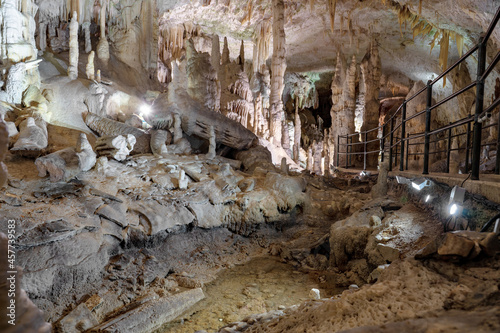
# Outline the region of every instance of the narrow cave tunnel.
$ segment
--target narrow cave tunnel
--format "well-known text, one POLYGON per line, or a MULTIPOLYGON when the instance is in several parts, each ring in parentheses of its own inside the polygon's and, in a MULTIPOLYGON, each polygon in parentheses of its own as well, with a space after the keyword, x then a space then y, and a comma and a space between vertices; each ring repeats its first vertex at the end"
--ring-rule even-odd
POLYGON ((379 0, 367 1, 345 0, 217 0, 0 0, 0 332, 51 332, 184 333, 191 332, 500 332, 499 274, 500 270, 500 7, 496 0, 379 0))

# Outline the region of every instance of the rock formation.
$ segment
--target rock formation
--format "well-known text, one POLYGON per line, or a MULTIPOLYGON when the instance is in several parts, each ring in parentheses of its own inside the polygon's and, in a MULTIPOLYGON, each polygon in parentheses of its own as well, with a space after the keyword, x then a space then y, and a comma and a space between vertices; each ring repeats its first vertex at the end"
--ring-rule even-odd
POLYGON ((69 60, 68 75, 70 79, 74 80, 78 78, 78 62, 79 54, 78 31, 79 26, 78 23, 78 17, 77 12, 73 12, 73 13, 70 25, 69 44, 69 60))
POLYGON ((269 126, 270 130, 270 135, 273 139, 276 146, 281 146, 283 111, 282 97, 284 86, 284 76, 286 68, 286 53, 285 44, 286 46, 284 23, 284 2, 281 0, 273 0, 273 50, 271 76, 270 112, 270 122, 269 126))
POLYGON ((91 80, 95 80, 95 76, 94 59, 95 55, 94 51, 91 51, 88 56, 88 61, 86 67, 86 74, 88 79, 91 80))

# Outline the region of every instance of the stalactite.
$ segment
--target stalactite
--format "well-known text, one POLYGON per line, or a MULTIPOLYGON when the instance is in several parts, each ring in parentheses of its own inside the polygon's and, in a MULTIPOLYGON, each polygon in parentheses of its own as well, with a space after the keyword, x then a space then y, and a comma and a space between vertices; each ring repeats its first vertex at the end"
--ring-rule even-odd
POLYGON ((281 124, 283 117, 283 110, 282 95, 284 87, 284 75, 286 68, 286 51, 285 47, 286 43, 284 25, 284 0, 273 0, 273 46, 271 88, 270 105, 271 103, 270 126, 270 133, 275 145, 281 145, 281 124))
MULTIPOLYGON (((440 46, 439 65, 444 72, 447 68, 448 60, 449 42, 449 38, 450 36, 449 31, 444 30, 446 31, 443 31, 443 35, 440 42, 440 46)), ((443 79, 443 88, 446 84, 446 76, 444 76, 443 79)))
POLYGON ((92 49, 90 31, 90 27, 91 23, 88 21, 87 21, 82 24, 82 29, 84 30, 85 42, 85 53, 89 53, 92 49))
POLYGON ((334 28, 335 16, 337 0, 328 0, 328 5, 330 20, 330 27, 332 32, 334 32, 334 28))
POLYGON ((263 20, 256 25, 253 37, 254 46, 253 55, 253 72, 258 72, 263 73, 262 69, 266 61, 269 56, 270 50, 270 41, 271 37, 272 27, 269 20, 263 20))
POLYGON ((249 0, 247 4, 246 13, 246 14, 241 21, 241 23, 242 25, 250 21, 252 16, 253 10, 253 0, 249 0))
POLYGON ((102 4, 101 8, 100 17, 100 37, 99 42, 97 46, 97 54, 98 58, 106 64, 107 64, 108 61, 110 57, 109 52, 109 44, 106 37, 106 6, 102 4))

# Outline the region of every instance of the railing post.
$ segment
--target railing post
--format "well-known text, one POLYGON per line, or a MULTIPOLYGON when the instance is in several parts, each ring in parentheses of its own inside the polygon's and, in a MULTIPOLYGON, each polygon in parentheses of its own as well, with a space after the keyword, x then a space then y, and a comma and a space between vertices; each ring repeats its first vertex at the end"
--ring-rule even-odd
POLYGON ((470 140, 471 126, 471 122, 468 122, 467 125, 467 132, 466 143, 466 147, 465 166, 465 172, 468 173, 469 173, 469 164, 470 146, 470 140))
POLYGON ((350 143, 350 154, 348 156, 349 162, 349 166, 353 165, 352 164, 352 156, 353 148, 352 141, 353 136, 351 136, 349 141, 350 143))
POLYGON ((389 171, 392 171, 393 155, 392 147, 393 145, 393 140, 394 132, 393 134, 394 124, 394 118, 395 117, 391 118, 390 132, 390 136, 389 157, 389 171))
POLYGON ((472 146, 472 165, 471 180, 479 180, 480 163, 481 143, 481 139, 482 125, 479 121, 479 115, 483 112, 484 92, 484 82, 481 78, 485 70, 486 44, 487 41, 485 41, 482 35, 479 40, 478 57, 476 92, 475 114, 474 121, 474 129, 472 146))
POLYGON ((429 135, 431 123, 431 116, 432 96, 432 90, 431 79, 427 82, 427 86, 426 109, 425 128, 424 147, 424 151, 423 174, 428 174, 429 164, 429 143, 430 139, 429 135))
POLYGON ((386 125, 385 123, 382 127, 382 137, 380 141, 381 160, 381 162, 384 162, 385 140, 386 129, 386 125))
POLYGON ((498 132, 497 141, 497 150, 496 159, 495 170, 495 174, 500 174, 500 113, 499 111, 498 127, 497 134, 498 132))
POLYGON ((365 132, 364 135, 364 165, 363 170, 366 170, 367 158, 367 132, 365 132))
MULTIPOLYGON (((349 153, 349 147, 350 149, 349 142, 349 137, 350 136, 346 135, 346 148, 345 165, 346 170, 348 167, 348 160, 350 156, 349 153)), ((351 149, 352 151, 352 146, 351 149)))
POLYGON ((336 158, 336 167, 338 168, 340 166, 339 163, 339 159, 340 151, 339 153, 340 143, 340 135, 337 136, 337 141, 336 158))
POLYGON ((405 149, 404 144, 404 140, 406 133, 406 127, 405 129, 406 123, 406 101, 403 102, 402 114, 401 133, 401 138, 400 157, 400 166, 399 170, 402 171, 404 170, 404 155, 405 149))
POLYGON ((408 170, 409 158, 409 141, 410 133, 407 133, 406 150, 406 165, 405 169, 408 170))
POLYGON ((450 162, 451 150, 451 140, 452 134, 451 136, 452 130, 451 126, 448 131, 448 135, 447 152, 447 158, 446 169, 446 173, 449 173, 450 162))

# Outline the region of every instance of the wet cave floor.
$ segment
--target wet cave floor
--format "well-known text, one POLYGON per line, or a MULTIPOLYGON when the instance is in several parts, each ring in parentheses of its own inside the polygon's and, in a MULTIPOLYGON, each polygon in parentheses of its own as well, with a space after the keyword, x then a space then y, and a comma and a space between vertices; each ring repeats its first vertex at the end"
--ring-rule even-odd
POLYGON ((326 297, 340 293, 343 289, 327 290, 319 288, 317 280, 308 274, 295 270, 293 266, 280 262, 278 257, 259 257, 242 264, 221 272, 214 281, 206 285, 204 289, 206 298, 198 303, 192 308, 174 321, 162 327, 156 333, 168 333, 194 332, 198 330, 216 331, 228 323, 239 321, 252 314, 267 312, 298 304, 310 298, 311 289, 315 288, 320 290, 321 297, 326 297))

